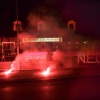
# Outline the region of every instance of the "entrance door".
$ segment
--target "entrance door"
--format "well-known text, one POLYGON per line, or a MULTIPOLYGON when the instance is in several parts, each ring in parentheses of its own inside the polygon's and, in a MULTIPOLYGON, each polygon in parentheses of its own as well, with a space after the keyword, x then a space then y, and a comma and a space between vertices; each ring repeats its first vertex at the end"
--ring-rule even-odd
POLYGON ((12 61, 14 58, 16 54, 15 51, 15 42, 2 42, 2 60, 7 61, 12 61))

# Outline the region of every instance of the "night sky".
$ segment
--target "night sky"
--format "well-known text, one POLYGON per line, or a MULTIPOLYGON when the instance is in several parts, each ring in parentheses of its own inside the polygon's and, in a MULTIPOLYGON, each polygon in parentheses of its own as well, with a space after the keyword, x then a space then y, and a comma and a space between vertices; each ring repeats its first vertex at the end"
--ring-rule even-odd
MULTIPOLYGON (((91 36, 96 38, 100 36, 100 5, 100 1, 94 0, 18 0, 18 17, 19 19, 23 24, 24 29, 27 25, 27 17, 30 12, 32 12, 36 14, 40 14, 41 13, 45 15, 50 15, 54 16, 60 20, 65 24, 67 25, 67 21, 71 20, 72 19, 76 21, 77 29, 77 33, 81 34, 85 36, 91 36)), ((13 36, 16 34, 13 31, 13 23, 16 19, 16 0, 0 0, 0 32, 0 36, 13 36)))

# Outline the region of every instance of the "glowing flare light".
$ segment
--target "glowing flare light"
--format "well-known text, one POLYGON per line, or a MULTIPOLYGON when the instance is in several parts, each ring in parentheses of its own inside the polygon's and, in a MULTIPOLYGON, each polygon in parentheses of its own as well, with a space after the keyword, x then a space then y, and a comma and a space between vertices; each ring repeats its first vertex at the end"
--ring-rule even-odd
POLYGON ((47 76, 50 74, 50 68, 49 67, 45 70, 47 71, 42 72, 42 75, 47 76))
POLYGON ((5 72, 3 73, 6 75, 10 74, 12 71, 12 69, 10 69, 5 72))

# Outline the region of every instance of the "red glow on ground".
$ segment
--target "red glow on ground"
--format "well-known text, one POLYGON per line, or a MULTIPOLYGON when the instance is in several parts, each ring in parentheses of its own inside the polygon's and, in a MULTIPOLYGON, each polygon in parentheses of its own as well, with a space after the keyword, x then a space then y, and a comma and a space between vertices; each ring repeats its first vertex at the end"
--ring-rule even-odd
POLYGON ((12 71, 12 69, 10 69, 5 72, 4 73, 5 75, 9 75, 12 71))

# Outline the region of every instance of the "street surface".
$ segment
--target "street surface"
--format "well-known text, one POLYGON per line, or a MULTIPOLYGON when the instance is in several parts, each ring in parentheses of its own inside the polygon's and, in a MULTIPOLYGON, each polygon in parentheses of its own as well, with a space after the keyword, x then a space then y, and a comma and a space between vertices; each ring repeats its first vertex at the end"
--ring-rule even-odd
POLYGON ((100 100, 100 70, 99 66, 97 67, 88 67, 78 70, 82 72, 79 74, 74 74, 71 76, 64 75, 64 76, 58 78, 50 79, 40 80, 33 78, 34 79, 30 78, 28 79, 27 77, 25 80, 25 78, 18 80, 18 79, 15 81, 0 81, 0 100, 100 100))

